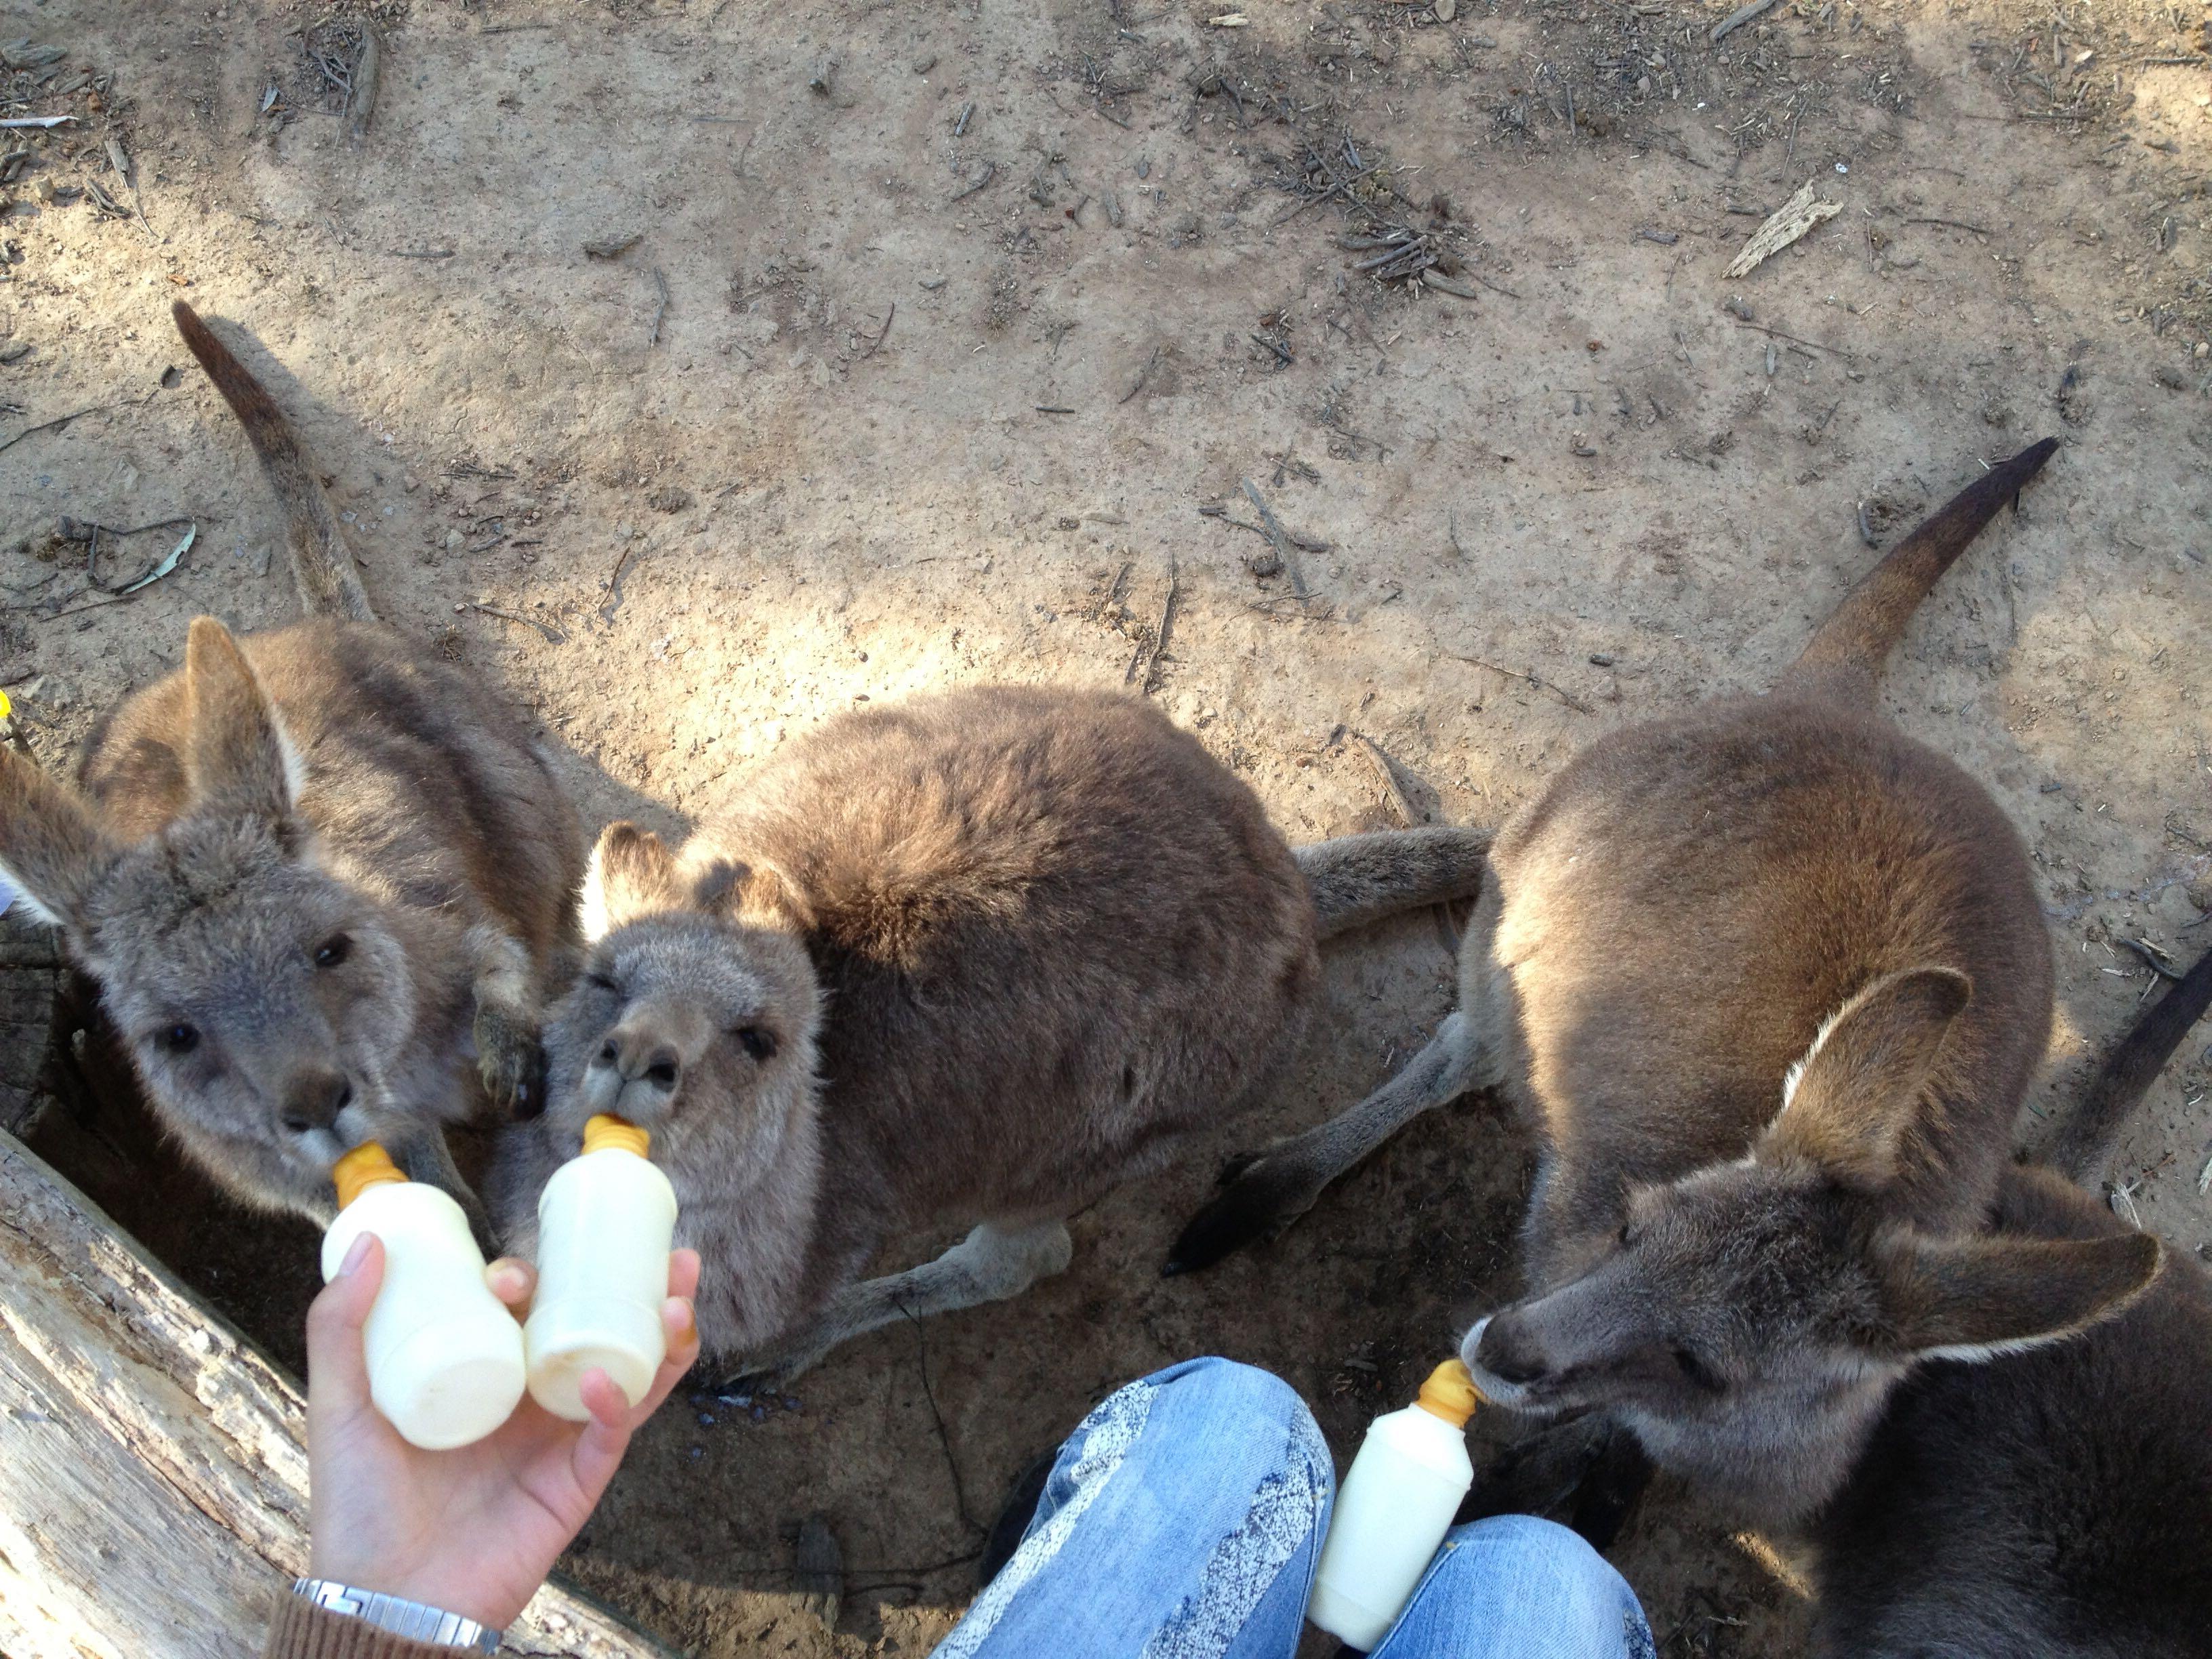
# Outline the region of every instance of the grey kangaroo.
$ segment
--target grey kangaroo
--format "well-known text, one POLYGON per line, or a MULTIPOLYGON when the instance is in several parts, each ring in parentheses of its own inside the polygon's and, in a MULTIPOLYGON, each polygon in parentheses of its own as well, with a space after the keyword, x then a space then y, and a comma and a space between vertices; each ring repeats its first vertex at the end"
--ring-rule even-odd
POLYGON ((1994 467, 1898 545, 1841 604, 1769 696, 1724 700, 1601 738, 1500 830, 1462 956, 1460 1008, 1408 1068, 1358 1108, 1257 1158, 1182 1234, 1170 1267, 1197 1267, 1294 1218, 1330 1181, 1413 1115, 1479 1084, 1503 1086, 1540 1132, 1540 1167, 1522 1238, 1528 1296, 1473 1328, 1463 1355, 1493 1401, 1545 1416, 1601 1408, 1655 1460, 1765 1523, 1800 1516, 1834 1490, 1893 1385, 1923 1357, 1989 1352, 2078 1331, 2145 1279, 2139 1240, 2039 1243, 1975 1238, 2006 1163, 2014 1114, 2047 1044, 2051 994, 2051 953, 2023 845, 1989 794, 1951 763, 1896 730, 1874 707, 1878 674, 1917 605, 1954 559, 2057 447, 2048 440, 1994 467))
POLYGON ((524 1111, 543 1100, 536 1013, 550 963, 574 943, 574 896, 584 864, 578 822, 519 716, 492 692, 375 621, 339 522, 293 430, 266 392, 187 306, 173 309, 183 338, 236 414, 286 509, 289 552, 307 622, 240 638, 205 616, 191 623, 183 668, 130 696, 93 733, 73 787, 0 750, 0 863, 94 979, 160 1121, 198 1164, 245 1202, 330 1218, 332 1161, 365 1139, 383 1139, 408 1171, 475 1204, 448 1155, 442 1128, 480 1109, 469 1060, 495 1100, 524 1111))
POLYGON ((680 1200, 678 1237, 706 1257, 699 1316, 708 1353, 787 1377, 848 1338, 896 1321, 1010 1297, 1070 1261, 1066 1218, 1115 1186, 1162 1166, 1188 1139, 1261 1100, 1291 1059, 1318 985, 1317 939, 1398 910, 1471 894, 1480 883, 1486 834, 1442 829, 1352 837, 1291 852, 1249 789, 1148 704, 1118 696, 1042 688, 960 690, 833 719, 753 773, 679 853, 626 823, 607 829, 593 853, 582 907, 592 951, 580 983, 548 1013, 549 1109, 543 1120, 507 1132, 486 1194, 513 1249, 532 1249, 538 1190, 592 1113, 613 1112, 647 1127, 680 1200), (946 1224, 974 1230, 936 1261, 882 1279, 860 1275, 893 1237, 946 1224))
MULTIPOLYGON (((1823 1659, 1912 1659, 1929 1655, 2036 1655, 2040 1659, 2174 1659, 2212 1654, 2212 1276, 2179 1252, 2168 1251, 2154 1283, 2119 1313, 2076 1340, 1975 1362, 1924 1364, 1894 1391, 1841 1492, 1812 1519, 1802 1537, 1815 1594, 1814 1641, 1823 1659)), ((1997 1240, 2054 1252, 2094 1242, 2154 1260, 2156 1246, 2063 1176, 2094 1177, 2102 1146, 2212 1000, 2212 953, 2207 953, 2117 1047, 2057 1145, 2059 1168, 2017 1168, 2002 1177, 1993 1218, 1997 1240)))

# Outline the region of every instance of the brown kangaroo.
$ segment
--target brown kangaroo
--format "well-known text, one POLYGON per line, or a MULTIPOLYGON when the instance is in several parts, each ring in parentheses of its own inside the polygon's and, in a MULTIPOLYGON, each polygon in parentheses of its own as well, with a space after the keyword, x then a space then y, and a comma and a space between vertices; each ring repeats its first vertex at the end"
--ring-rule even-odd
MULTIPOLYGON (((1803 1534, 1815 1596, 1814 1644, 1822 1659, 1914 1659, 1922 1655, 2036 1655, 2040 1659, 2197 1659, 2212 1652, 2212 1276, 2179 1252, 2168 1251, 2154 1283, 2118 1313, 2074 1340, 1987 1359, 1925 1364, 1894 1390, 1841 1491, 1812 1518, 1803 1534)), ((2093 1179, 2102 1146, 2212 1000, 2212 952, 2207 952, 2117 1046, 2059 1140, 2061 1167, 2008 1170, 2000 1186, 1993 1224, 1997 1240, 2059 1251, 2092 1242, 2155 1260, 2156 1246, 2063 1176, 2093 1179)))
POLYGON ((789 1376, 847 1338, 896 1321, 1010 1297, 1070 1260, 1066 1218, 1114 1187, 1164 1164, 1189 1138, 1261 1100, 1292 1057, 1318 981, 1317 939, 1389 913, 1473 892, 1487 836, 1449 829, 1352 837, 1292 852, 1245 785, 1146 703, 1112 694, 1001 687, 957 691, 833 719, 750 774, 680 853, 623 823, 600 836, 582 906, 592 952, 574 989, 549 1012, 550 1107, 543 1120, 507 1133, 486 1194, 514 1249, 533 1249, 538 1194, 592 1113, 614 1111, 647 1127, 680 1200, 678 1237, 706 1257, 698 1313, 708 1352, 789 1376), (974 1230, 937 1261, 886 1278, 860 1278, 878 1249, 898 1235, 950 1225, 974 1230))
POLYGON ((1988 793, 1950 762, 1897 731, 1873 706, 1878 674, 1919 600, 1979 530, 2055 451, 2049 440, 1996 466, 1895 548, 1842 603, 1769 696, 1724 700, 1599 739, 1499 831, 1462 959, 1461 1007, 1409 1068, 1358 1108, 1259 1158, 1184 1232, 1170 1266, 1191 1267, 1281 1226, 1409 1117, 1480 1083, 1504 1086, 1540 1134, 1540 1170, 1522 1234, 1528 1297, 1474 1328, 1463 1352, 1480 1385, 1498 1403, 1545 1415, 1601 1407, 1656 1461, 1764 1522, 1800 1516, 1834 1490, 1893 1383, 1925 1355, 1985 1351, 2079 1330, 2146 1277, 2136 1240, 2027 1243, 1976 1238, 2004 1167, 2015 1112, 2048 1042, 2051 954, 2022 843, 1988 793))
POLYGON ((209 1173, 244 1201, 330 1218, 332 1161, 362 1139, 385 1139, 409 1172, 475 1202, 453 1165, 441 1130, 478 1109, 469 1058, 496 1100, 526 1111, 543 1103, 536 1012, 551 960, 574 942, 573 896, 583 867, 579 823, 520 717, 489 690, 375 621, 341 526, 292 428, 265 391, 185 304, 173 310, 185 340, 237 416, 287 510, 288 551, 308 621, 240 639, 210 617, 191 623, 184 668, 127 698, 92 735, 73 787, 0 749, 0 863, 92 977, 161 1124, 209 1173))

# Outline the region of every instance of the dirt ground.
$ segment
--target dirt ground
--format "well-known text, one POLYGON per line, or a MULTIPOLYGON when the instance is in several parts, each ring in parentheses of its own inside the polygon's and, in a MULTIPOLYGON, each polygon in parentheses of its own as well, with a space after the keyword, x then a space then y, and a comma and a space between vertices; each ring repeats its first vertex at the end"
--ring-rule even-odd
MULTIPOLYGON (((1146 1, 618 0, 562 7, 383 4, 381 94, 356 145, 337 87, 358 51, 353 5, 0 0, 0 113, 77 116, 1 144, 0 374, 0 673, 44 753, 67 755, 105 706, 176 665, 191 614, 263 626, 294 614, 271 497, 167 319, 176 295, 246 331, 352 518, 377 605, 535 710, 590 818, 678 823, 778 744, 838 707, 988 678, 1141 686, 1255 787, 1294 842, 1395 820, 1376 749, 1416 814, 1494 823, 1596 732, 1713 692, 1762 687, 1881 545, 1996 456, 2057 433, 2062 453, 1929 605, 1887 686, 1896 716, 1988 781, 2034 848, 2060 963, 2059 1036, 2042 1099, 2072 1084, 2149 986, 2136 938, 2188 958, 2211 943, 2212 738, 2202 664, 2212 642, 2212 79, 2202 5, 1991 0, 1942 7, 1790 0, 1712 45, 1721 8, 1535 0, 1146 1), (1722 272, 1764 216, 1808 180, 1842 212, 1740 282, 1722 272), (94 590, 64 519, 143 532, 99 543, 100 576, 119 584, 198 532, 174 572, 125 599, 94 590), (1386 279, 1433 253, 1439 286, 1386 279)), ((1449 1006, 1448 951, 1422 917, 1332 954, 1328 1013, 1292 1090, 1191 1164, 1080 1218, 1074 1267, 1023 1299, 855 1343, 768 1409, 703 1397, 655 1423, 568 1565, 666 1640, 706 1656, 923 1654, 969 1598, 980 1535, 1015 1474, 1117 1382, 1202 1350, 1268 1364, 1303 1391, 1341 1455, 1512 1281, 1511 1238, 1530 1167, 1526 1138, 1479 1097, 1418 1125, 1278 1243, 1196 1279, 1159 1280, 1163 1249, 1228 1152, 1318 1118, 1383 1079, 1449 1006), (818 1510, 841 1538, 852 1585, 832 1633, 789 1592, 790 1537, 818 1510)), ((313 1240, 302 1226, 251 1220, 189 1183, 126 1180, 116 1133, 58 1124, 55 1154, 244 1325, 294 1364, 313 1240)), ((1662 1488, 1616 1550, 1668 1654, 1790 1654, 1802 1647, 1802 1601, 1769 1551, 1662 1488)), ((2160 1082, 2129 1144, 2122 1204, 2185 1248, 2212 1248, 2207 1050, 2194 1045, 2160 1082)))

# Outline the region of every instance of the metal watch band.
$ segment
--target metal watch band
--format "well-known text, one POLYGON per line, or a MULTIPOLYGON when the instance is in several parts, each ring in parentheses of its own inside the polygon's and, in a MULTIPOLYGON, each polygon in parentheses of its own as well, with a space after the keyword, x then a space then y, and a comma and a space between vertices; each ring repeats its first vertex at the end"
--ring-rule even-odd
POLYGON ((430 1606, 382 1593, 360 1589, 332 1581, 302 1577, 295 1583, 293 1593, 327 1610, 354 1617, 407 1639, 493 1655, 498 1648, 504 1632, 486 1628, 476 1621, 430 1606))

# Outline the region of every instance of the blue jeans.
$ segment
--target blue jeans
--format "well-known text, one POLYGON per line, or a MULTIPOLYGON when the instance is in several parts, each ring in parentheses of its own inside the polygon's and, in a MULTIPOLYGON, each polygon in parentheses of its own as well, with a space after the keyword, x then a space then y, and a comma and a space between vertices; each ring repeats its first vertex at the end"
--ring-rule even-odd
MULTIPOLYGON (((1020 1547, 933 1656, 951 1659, 1293 1659, 1334 1491, 1331 1455, 1309 1411, 1286 1383, 1251 1367, 1209 1358, 1171 1367, 1120 1390, 1091 1412, 1062 1448, 1020 1547)), ((1373 1659, 1653 1659, 1653 1642, 1637 1601, 1620 1577, 1573 1532, 1532 1516, 1498 1516, 1453 1530, 1373 1659)))

